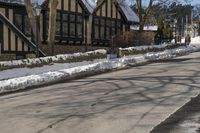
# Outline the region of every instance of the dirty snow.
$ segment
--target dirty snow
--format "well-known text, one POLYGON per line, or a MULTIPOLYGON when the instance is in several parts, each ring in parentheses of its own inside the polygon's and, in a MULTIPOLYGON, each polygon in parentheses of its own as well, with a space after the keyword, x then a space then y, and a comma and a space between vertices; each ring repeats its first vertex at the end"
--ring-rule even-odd
MULTIPOLYGON (((162 52, 143 54, 145 55, 131 56, 125 57, 117 59, 107 60, 101 60, 94 62, 90 62, 90 64, 85 64, 81 66, 78 66, 69 68, 65 67, 64 69, 60 69, 53 71, 45 72, 38 74, 32 74, 27 76, 9 79, 7 80, 1 80, 0 83, 0 93, 15 91, 20 89, 24 89, 30 87, 38 85, 41 85, 65 79, 70 79, 70 77, 79 76, 83 76, 88 73, 91 72, 95 72, 93 73, 100 72, 110 70, 123 68, 130 65, 136 65, 154 61, 156 60, 169 59, 174 57, 188 54, 188 53, 200 51, 200 47, 192 46, 188 46, 190 47, 183 47, 175 49, 170 50, 166 50, 162 52)), ((36 70, 33 71, 36 73, 36 70)), ((16 72, 17 74, 17 69, 16 72)))

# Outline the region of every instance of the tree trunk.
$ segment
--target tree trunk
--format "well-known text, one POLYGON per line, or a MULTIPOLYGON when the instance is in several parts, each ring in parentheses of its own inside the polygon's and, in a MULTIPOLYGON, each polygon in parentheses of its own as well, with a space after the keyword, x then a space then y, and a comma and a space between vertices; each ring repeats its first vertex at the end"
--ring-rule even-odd
POLYGON ((148 16, 151 10, 153 2, 153 0, 150 0, 148 6, 148 7, 145 13, 144 12, 144 16, 143 13, 142 0, 136 0, 137 7, 138 9, 138 13, 140 21, 139 27, 139 31, 143 31, 144 26, 146 22, 148 16))
POLYGON ((51 55, 54 55, 54 47, 56 32, 56 20, 57 12, 58 0, 49 0, 49 6, 50 10, 49 17, 49 24, 48 39, 48 47, 49 45, 51 55))
POLYGON ((35 43, 37 43, 36 36, 38 36, 39 45, 41 42, 40 33, 37 33, 37 27, 39 27, 39 24, 37 23, 37 19, 34 15, 34 11, 35 12, 32 6, 31 1, 32 0, 24 0, 25 5, 28 15, 32 31, 33 35, 33 36, 35 43))
POLYGON ((39 57, 39 48, 41 43, 41 39, 39 25, 40 25, 39 20, 36 16, 34 16, 35 11, 34 10, 32 5, 31 0, 24 0, 25 5, 29 19, 29 20, 31 27, 32 31, 32 35, 34 42, 36 46, 36 56, 39 57))

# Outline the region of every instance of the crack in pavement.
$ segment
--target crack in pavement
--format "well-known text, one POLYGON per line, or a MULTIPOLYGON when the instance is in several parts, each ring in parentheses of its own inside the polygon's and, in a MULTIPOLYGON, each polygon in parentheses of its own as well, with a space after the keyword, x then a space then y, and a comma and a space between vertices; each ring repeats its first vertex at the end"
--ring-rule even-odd
POLYGON ((58 124, 72 117, 80 117, 83 115, 79 115, 73 114, 71 115, 70 115, 62 119, 60 119, 51 124, 44 128, 36 132, 36 133, 40 133, 44 132, 44 131, 52 128, 58 124))

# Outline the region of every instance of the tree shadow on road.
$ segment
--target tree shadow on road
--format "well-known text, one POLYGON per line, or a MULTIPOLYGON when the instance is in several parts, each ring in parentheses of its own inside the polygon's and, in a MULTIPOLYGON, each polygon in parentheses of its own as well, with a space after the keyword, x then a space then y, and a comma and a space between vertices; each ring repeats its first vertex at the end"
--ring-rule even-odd
MULTIPOLYGON (((187 60, 182 60, 182 66, 178 66, 177 63, 170 64, 162 63, 151 64, 146 66, 141 67, 140 72, 138 72, 137 68, 134 68, 127 70, 120 71, 119 74, 113 73, 106 74, 105 76, 101 75, 73 81, 53 86, 54 88, 53 90, 51 85, 51 87, 47 87, 43 90, 34 90, 30 92, 23 92, 22 96, 26 98, 30 96, 37 99, 38 95, 44 97, 43 100, 39 100, 35 102, 27 103, 22 104, 13 108, 13 110, 20 110, 17 115, 19 116, 32 117, 36 117, 42 119, 51 119, 56 120, 49 126, 53 126, 59 123, 75 117, 82 119, 89 119, 98 115, 99 114, 104 114, 120 109, 133 108, 141 108, 144 106, 150 106, 144 112, 137 114, 131 114, 133 115, 140 115, 140 119, 136 122, 134 126, 135 126, 147 115, 158 106, 161 106, 167 110, 168 106, 172 106, 176 103, 168 103, 167 100, 172 98, 175 101, 183 100, 186 95, 193 93, 193 91, 200 88, 200 72, 195 66, 198 62, 188 63, 187 60), (192 64, 195 69, 191 68, 192 64), (30 109, 32 112, 31 114, 30 109)), ((129 117, 130 114, 125 114, 123 115, 129 117)), ((39 133, 46 129, 43 129, 38 132, 39 133)))

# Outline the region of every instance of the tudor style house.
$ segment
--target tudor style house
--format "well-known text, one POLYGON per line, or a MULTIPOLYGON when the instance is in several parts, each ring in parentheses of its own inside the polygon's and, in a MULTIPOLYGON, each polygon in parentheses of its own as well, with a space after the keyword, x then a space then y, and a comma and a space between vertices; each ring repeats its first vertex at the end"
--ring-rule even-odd
MULTIPOLYGON (((139 22, 139 18, 124 1, 120 0, 98 0, 95 2, 92 0, 59 0, 59 4, 57 8, 57 18, 56 39, 55 50, 56 54, 62 53, 66 53, 79 52, 84 51, 86 47, 88 51, 94 49, 101 47, 109 46, 112 36, 125 32, 130 30, 130 26, 139 22)), ((34 54, 36 50, 36 46, 32 40, 34 40, 32 37, 29 19, 27 15, 26 9, 23 3, 23 0, 0 0, 0 43, 1 47, 0 58, 6 55, 6 57, 11 56, 14 58, 24 58, 34 54)), ((35 0, 40 2, 42 9, 40 20, 40 31, 41 39, 43 43, 40 47, 40 56, 45 56, 48 52, 47 40, 48 36, 48 26, 49 12, 48 5, 46 0, 35 0)))

